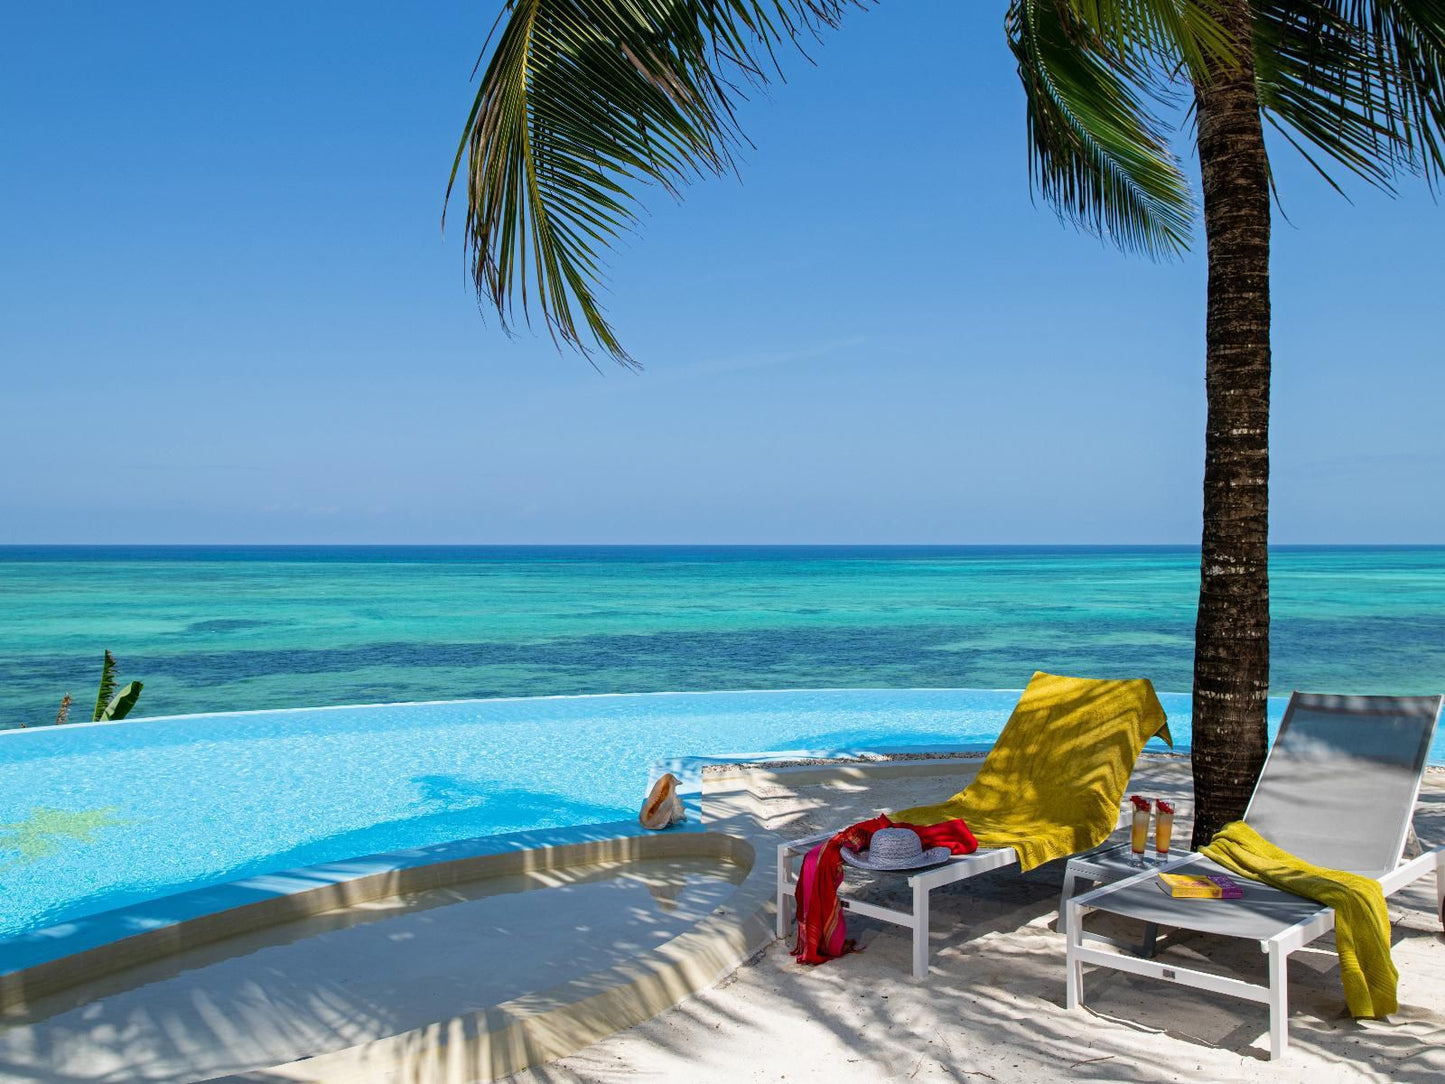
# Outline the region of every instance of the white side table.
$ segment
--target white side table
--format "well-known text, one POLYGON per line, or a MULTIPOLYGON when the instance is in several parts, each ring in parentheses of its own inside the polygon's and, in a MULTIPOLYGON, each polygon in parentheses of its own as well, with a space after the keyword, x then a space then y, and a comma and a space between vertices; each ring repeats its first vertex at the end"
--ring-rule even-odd
MULTIPOLYGON (((1112 883, 1137 874, 1159 863, 1146 860, 1146 865, 1138 865, 1133 860, 1129 840, 1123 841, 1108 841, 1092 849, 1071 857, 1067 862, 1059 909, 1057 928, 1059 933, 1066 934, 1067 903, 1073 896, 1102 884, 1112 883)), ((1146 924, 1143 943, 1135 951, 1145 957, 1153 957, 1158 930, 1157 924, 1146 924)), ((1117 947, 1135 948, 1112 940, 1117 947)))

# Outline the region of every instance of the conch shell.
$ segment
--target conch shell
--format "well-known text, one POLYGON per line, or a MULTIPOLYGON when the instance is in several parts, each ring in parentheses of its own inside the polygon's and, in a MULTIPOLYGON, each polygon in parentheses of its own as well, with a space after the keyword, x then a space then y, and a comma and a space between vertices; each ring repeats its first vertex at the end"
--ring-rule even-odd
POLYGON ((653 785, 639 815, 640 823, 646 828, 652 830, 662 830, 685 820, 685 810, 677 790, 678 780, 672 773, 664 773, 653 785))

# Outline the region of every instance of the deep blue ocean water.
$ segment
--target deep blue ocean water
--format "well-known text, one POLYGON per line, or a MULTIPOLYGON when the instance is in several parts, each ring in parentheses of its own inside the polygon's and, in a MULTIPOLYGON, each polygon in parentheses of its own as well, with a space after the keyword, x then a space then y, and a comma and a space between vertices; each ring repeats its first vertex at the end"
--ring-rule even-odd
MULTIPOLYGON (((1190 548, 888 547, 9 547, 0 552, 0 727, 49 722, 63 693, 75 694, 77 718, 88 717, 104 647, 120 659, 122 680, 139 677, 146 685, 136 716, 281 707, 571 693, 823 687, 1022 687, 1035 669, 1103 676, 1149 676, 1161 691, 1189 690, 1198 554, 1190 548)), ((1431 694, 1445 689, 1445 547, 1284 548, 1272 553, 1273 688, 1431 694)))

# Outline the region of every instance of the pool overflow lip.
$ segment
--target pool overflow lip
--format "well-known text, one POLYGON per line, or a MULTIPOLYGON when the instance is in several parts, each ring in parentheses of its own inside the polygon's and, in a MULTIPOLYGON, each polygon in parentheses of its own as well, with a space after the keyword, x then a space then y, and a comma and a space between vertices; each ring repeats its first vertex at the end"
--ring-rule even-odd
MULTIPOLYGON (((193 712, 170 715, 128 717, 122 720, 90 721, 65 724, 65 731, 70 732, 88 729, 196 719, 243 719, 254 716, 323 713, 362 710, 379 710, 466 705, 587 700, 760 696, 771 695, 822 695, 846 693, 871 694, 933 694, 966 693, 1019 696, 1023 688, 991 688, 956 686, 860 687, 816 687, 773 689, 768 688, 715 690, 667 690, 625 693, 587 693, 386 702, 250 709, 225 712, 193 712)), ((21 727, 0 727, 0 741, 50 733, 55 729, 49 726, 21 727)), ((1176 736, 1174 752, 1189 753, 1191 744, 1176 736)), ((1187 701, 1190 693, 1160 692, 1160 697, 1187 701)), ((1288 697, 1270 695, 1268 699, 1281 712, 1288 697)), ((1445 765, 1443 760, 1431 760, 1431 765, 1445 765)), ((919 752, 930 747, 918 747, 919 752)))
MULTIPOLYGON (((248 709, 224 712, 194 712, 154 716, 129 716, 122 720, 86 721, 65 724, 66 732, 92 728, 191 719, 242 718, 260 715, 332 712, 367 709, 392 709, 479 704, 633 698, 699 697, 710 696, 724 697, 775 694, 798 695, 841 693, 932 693, 965 692, 1019 695, 1023 689, 960 687, 855 687, 811 687, 794 689, 672 690, 626 693, 588 693, 389 702, 248 709)), ((53 729, 47 726, 21 727, 0 728, 0 737, 45 734, 53 729)))

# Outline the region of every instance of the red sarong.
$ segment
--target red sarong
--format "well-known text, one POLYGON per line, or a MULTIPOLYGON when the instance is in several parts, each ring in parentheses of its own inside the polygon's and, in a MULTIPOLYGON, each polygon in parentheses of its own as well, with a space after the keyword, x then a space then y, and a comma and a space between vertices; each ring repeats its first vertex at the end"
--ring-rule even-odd
POLYGON ((918 835, 924 849, 946 845, 955 856, 976 851, 977 841, 962 819, 926 826, 893 823, 885 814, 873 819, 853 825, 808 852, 803 861, 795 893, 798 934, 792 953, 800 963, 816 965, 853 951, 854 943, 846 939, 844 913, 838 897, 838 888, 843 878, 841 851, 845 846, 854 852, 866 849, 875 831, 888 827, 908 828, 918 835))

